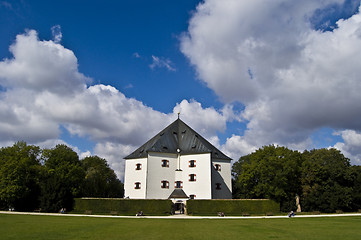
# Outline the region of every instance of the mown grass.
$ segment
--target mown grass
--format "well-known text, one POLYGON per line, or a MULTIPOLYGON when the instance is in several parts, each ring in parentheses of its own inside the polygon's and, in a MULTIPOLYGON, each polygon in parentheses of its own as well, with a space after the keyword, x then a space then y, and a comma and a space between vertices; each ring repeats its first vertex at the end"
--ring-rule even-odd
POLYGON ((361 239, 361 217, 339 217, 317 218, 253 219, 147 219, 143 218, 135 219, 107 218, 101 218, 58 216, 9 215, 5 214, 0 214, 0 240, 17 239, 48 239, 85 239, 89 240, 96 239, 133 239, 170 239, 174 240, 181 239, 259 239, 315 239, 319 240, 326 239, 361 239))

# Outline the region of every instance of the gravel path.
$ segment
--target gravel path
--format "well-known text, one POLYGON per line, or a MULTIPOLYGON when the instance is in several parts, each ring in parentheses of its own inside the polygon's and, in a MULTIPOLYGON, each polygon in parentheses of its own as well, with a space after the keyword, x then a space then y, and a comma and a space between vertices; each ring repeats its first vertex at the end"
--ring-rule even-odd
MULTIPOLYGON (((26 212, 4 211, 0 211, 0 214, 6 214, 29 215, 35 215, 54 216, 58 216, 63 217, 67 216, 82 217, 88 217, 111 218, 136 218, 171 219, 261 219, 284 218, 288 218, 288 215, 280 216, 249 216, 245 217, 241 216, 227 216, 223 217, 215 216, 194 216, 182 215, 160 216, 143 216, 139 217, 133 216, 124 216, 102 215, 96 215, 74 214, 70 214, 48 213, 42 213, 26 212)), ((361 216, 361 213, 345 213, 343 214, 330 214, 308 215, 297 215, 293 218, 304 218, 325 217, 340 217, 357 216, 361 216)))

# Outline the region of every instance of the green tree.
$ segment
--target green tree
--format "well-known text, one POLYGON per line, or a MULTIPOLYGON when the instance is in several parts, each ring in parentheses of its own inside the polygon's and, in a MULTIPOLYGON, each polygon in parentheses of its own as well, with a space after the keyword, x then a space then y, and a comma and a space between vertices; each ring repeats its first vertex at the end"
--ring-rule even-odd
POLYGON ((77 154, 72 149, 65 145, 58 145, 52 149, 44 149, 42 157, 44 163, 43 180, 41 186, 42 191, 41 200, 41 206, 43 210, 51 212, 56 212, 65 207, 68 210, 72 210, 73 206, 73 199, 80 195, 80 190, 84 180, 85 174, 80 162, 77 154))
POLYGON ((1 148, 0 153, 0 200, 2 203, 2 208, 7 207, 12 207, 19 211, 30 211, 38 208, 39 202, 38 200, 40 192, 39 181, 41 166, 39 160, 41 151, 40 151, 39 147, 28 145, 24 142, 17 142, 11 147, 1 148))
POLYGON ((270 145, 271 146, 266 146, 249 155, 241 157, 238 162, 234 163, 232 170, 234 181, 234 198, 256 198, 254 199, 267 198, 272 199, 280 203, 282 211, 288 211, 296 208, 295 203, 295 196, 301 194, 300 175, 300 166, 302 162, 302 157, 300 152, 290 150, 284 147, 277 147, 270 145))
POLYGON ((352 196, 353 178, 350 169, 350 162, 339 150, 333 149, 316 149, 309 151, 304 151, 303 156, 304 160, 302 166, 302 174, 301 178, 302 186, 302 198, 301 204, 304 210, 310 211, 333 212, 338 209, 346 211, 352 209, 352 196))
POLYGON ((359 209, 361 209, 361 166, 355 165, 356 166, 351 166, 351 168, 350 169, 353 181, 352 188, 353 188, 352 193, 352 210, 356 211, 359 209))
POLYGON ((124 187, 120 180, 117 177, 115 173, 109 166, 106 160, 97 156, 92 156, 84 158, 82 161, 81 159, 82 166, 86 174, 82 194, 85 197, 104 197, 108 198, 113 197, 123 197, 124 193, 124 187))

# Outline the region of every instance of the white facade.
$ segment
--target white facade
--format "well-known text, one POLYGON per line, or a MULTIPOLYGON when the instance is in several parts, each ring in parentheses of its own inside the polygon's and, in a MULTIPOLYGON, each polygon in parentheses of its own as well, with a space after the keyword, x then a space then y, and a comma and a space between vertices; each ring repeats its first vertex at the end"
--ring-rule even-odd
POLYGON ((212 168, 212 199, 231 199, 232 197, 232 191, 231 170, 231 166, 230 161, 218 159, 214 159, 212 162, 213 167, 212 168), (217 190, 218 184, 220 184, 218 189, 217 190), (218 166, 215 165, 220 165, 218 166))
POLYGON ((180 180, 182 189, 188 197, 194 196, 195 199, 228 199, 232 198, 231 187, 231 170, 230 161, 224 160, 211 159, 211 154, 208 153, 204 154, 180 155, 178 160, 178 154, 149 153, 148 158, 130 159, 126 160, 125 175, 125 196, 134 199, 168 199, 171 194, 176 187, 176 182, 180 180), (162 160, 168 161, 169 165, 162 166, 162 160), (194 160, 194 167, 191 168, 190 161, 194 160), (141 164, 141 169, 137 171, 137 164, 141 164), (221 166, 216 170, 216 164, 221 166), (141 183, 138 189, 136 183, 141 183), (165 187, 163 181, 167 183, 165 187), (180 170, 178 168, 180 164, 180 170))
POLYGON ((181 121, 179 119, 126 158, 125 171, 125 197, 133 199, 168 199, 176 188, 180 188, 189 198, 200 199, 232 199, 231 172, 231 159, 223 154, 181 121), (214 156, 220 156, 218 159, 214 156))
MULTIPOLYGON (((147 189, 146 185, 147 181, 146 182, 147 172, 147 158, 142 158, 140 159, 131 159, 126 161, 125 164, 125 175, 124 182, 127 184, 124 184, 125 192, 131 193, 131 198, 138 199, 145 199, 146 197, 146 189, 147 189), (136 187, 136 183, 139 182, 140 184, 140 189, 135 189, 136 187), (140 170, 136 170, 137 164, 141 164, 141 168, 140 170)), ((124 196, 128 196, 130 195, 126 195, 124 196)))

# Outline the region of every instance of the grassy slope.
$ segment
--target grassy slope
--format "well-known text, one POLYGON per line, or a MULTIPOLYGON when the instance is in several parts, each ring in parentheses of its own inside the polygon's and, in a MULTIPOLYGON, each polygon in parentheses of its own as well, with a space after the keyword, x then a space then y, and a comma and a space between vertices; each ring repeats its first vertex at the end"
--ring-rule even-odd
POLYGON ((181 239, 261 239, 361 239, 361 217, 306 218, 278 219, 251 219, 241 220, 211 219, 199 220, 191 219, 187 220, 179 219, 127 219, 105 218, 71 217, 43 216, 13 215, 0 214, 0 240, 15 239, 85 239, 89 240, 96 239, 172 239, 172 240, 181 239))

